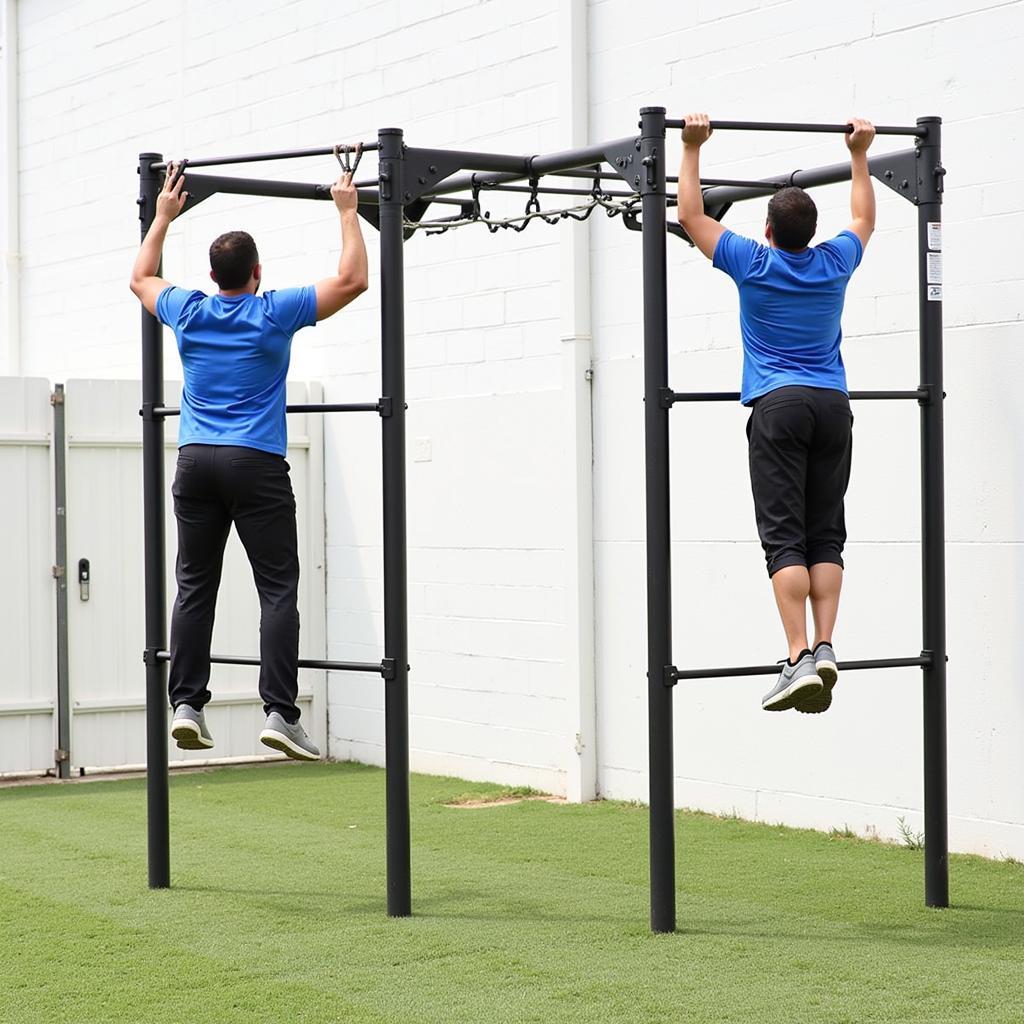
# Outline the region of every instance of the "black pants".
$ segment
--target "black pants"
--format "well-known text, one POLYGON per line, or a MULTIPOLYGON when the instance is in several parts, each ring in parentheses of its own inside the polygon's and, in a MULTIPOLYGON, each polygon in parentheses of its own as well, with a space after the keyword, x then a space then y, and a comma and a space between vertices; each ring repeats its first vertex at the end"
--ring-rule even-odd
POLYGON ((775 390, 755 400, 747 426, 750 473, 758 532, 765 554, 769 576, 786 566, 828 563, 843 565, 842 554, 846 538, 844 499, 850 476, 852 456, 852 416, 848 397, 841 391, 789 385, 775 390))
POLYGON ((296 705, 299 622, 297 603, 299 572, 295 502, 289 476, 289 465, 282 456, 244 447, 188 445, 180 449, 172 492, 177 523, 178 547, 176 574, 178 589, 171 620, 169 694, 172 707, 185 703, 200 711, 209 700, 210 646, 225 545, 233 521, 251 564, 261 606, 259 690, 266 714, 278 710, 288 722, 298 721, 299 711, 296 705))

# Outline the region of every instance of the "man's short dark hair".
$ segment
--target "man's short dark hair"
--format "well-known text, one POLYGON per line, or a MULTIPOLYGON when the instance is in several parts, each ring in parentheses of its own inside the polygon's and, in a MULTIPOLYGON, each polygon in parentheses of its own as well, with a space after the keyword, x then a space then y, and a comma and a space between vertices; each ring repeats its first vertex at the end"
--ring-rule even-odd
POLYGON ((211 270, 215 281, 221 289, 230 290, 241 288, 246 285, 249 280, 253 270, 259 261, 259 256, 254 240, 246 231, 233 231, 221 235, 213 241, 209 251, 211 270))
POLYGON ((788 250, 801 250, 808 245, 816 230, 817 222, 817 209, 811 197, 802 188, 790 186, 780 189, 769 201, 767 218, 772 230, 772 236, 776 245, 780 248, 788 250))

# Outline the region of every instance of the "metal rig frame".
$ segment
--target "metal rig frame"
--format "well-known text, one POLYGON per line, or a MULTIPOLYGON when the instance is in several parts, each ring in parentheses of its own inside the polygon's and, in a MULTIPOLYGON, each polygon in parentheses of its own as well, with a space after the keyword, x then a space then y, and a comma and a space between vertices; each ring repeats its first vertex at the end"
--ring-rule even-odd
MULTIPOLYGON (((495 230, 532 220, 584 219, 598 205, 622 216, 626 227, 642 232, 644 325, 647 543, 651 929, 669 933, 676 928, 672 689, 677 680, 771 674, 778 666, 679 670, 671 662, 669 411, 677 402, 738 401, 734 392, 675 392, 668 385, 666 234, 685 235, 678 223, 665 219, 674 198, 666 190, 665 130, 683 127, 660 107, 644 107, 638 134, 581 149, 546 155, 522 156, 406 147, 401 129, 380 129, 377 142, 360 147, 378 153, 377 181, 357 182, 360 214, 380 232, 382 396, 374 402, 289 406, 288 412, 376 412, 382 422, 385 642, 379 664, 300 659, 299 667, 379 674, 385 683, 387 914, 411 915, 409 788, 403 242, 418 230, 441 231, 480 221, 495 230), (480 212, 479 195, 483 190, 528 193, 526 215, 498 223, 480 212), (545 216, 537 199, 540 194, 591 197, 588 204, 545 216), (424 221, 425 211, 435 203, 459 206, 459 214, 441 221, 424 221), (540 187, 543 176, 577 179, 573 187, 540 187), (625 191, 605 188, 607 178, 626 183, 625 191)), ((851 392, 851 399, 917 401, 921 411, 923 649, 919 656, 841 663, 842 671, 911 666, 922 668, 924 687, 925 888, 927 906, 948 907, 942 333, 940 118, 926 116, 912 126, 877 127, 878 134, 914 137, 914 148, 870 158, 871 175, 918 207, 920 382, 915 390, 851 392)), ((179 411, 164 404, 161 324, 142 310, 142 394, 145 542, 148 846, 150 888, 170 886, 166 695, 167 631, 164 517, 163 420, 179 411)), ((217 193, 330 200, 330 185, 194 174, 193 168, 328 155, 355 148, 338 146, 187 161, 185 210, 217 193)), ((702 179, 706 212, 720 220, 734 202, 769 194, 789 184, 809 188, 850 179, 850 164, 846 163, 751 181, 702 179)), ((160 153, 143 153, 139 157, 141 230, 144 237, 152 221, 166 166, 160 153)), ((714 121, 714 129, 845 133, 849 126, 801 123, 714 121)), ((258 665, 258 658, 217 655, 212 663, 258 665)))

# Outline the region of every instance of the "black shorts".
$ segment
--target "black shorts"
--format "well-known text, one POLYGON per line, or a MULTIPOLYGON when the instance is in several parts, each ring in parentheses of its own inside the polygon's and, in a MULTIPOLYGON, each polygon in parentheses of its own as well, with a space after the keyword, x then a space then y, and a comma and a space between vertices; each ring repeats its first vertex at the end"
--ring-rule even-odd
POLYGON ((769 576, 786 566, 825 563, 843 565, 842 554, 846 538, 844 499, 850 476, 852 452, 852 416, 848 396, 838 390, 786 385, 755 400, 747 425, 750 475, 759 536, 765 553, 769 576))

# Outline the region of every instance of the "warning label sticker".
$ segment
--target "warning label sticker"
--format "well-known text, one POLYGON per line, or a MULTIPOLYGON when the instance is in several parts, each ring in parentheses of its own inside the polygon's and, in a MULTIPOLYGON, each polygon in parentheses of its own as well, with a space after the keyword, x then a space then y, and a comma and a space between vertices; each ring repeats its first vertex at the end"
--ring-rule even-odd
POLYGON ((929 222, 927 225, 927 244, 929 249, 935 251, 941 251, 942 247, 942 224, 939 222, 929 222))
POLYGON ((941 252, 929 252, 927 255, 927 284, 937 284, 941 285, 943 283, 942 266, 942 256, 941 252))
POLYGON ((942 301, 942 285, 927 285, 927 301, 942 301))

